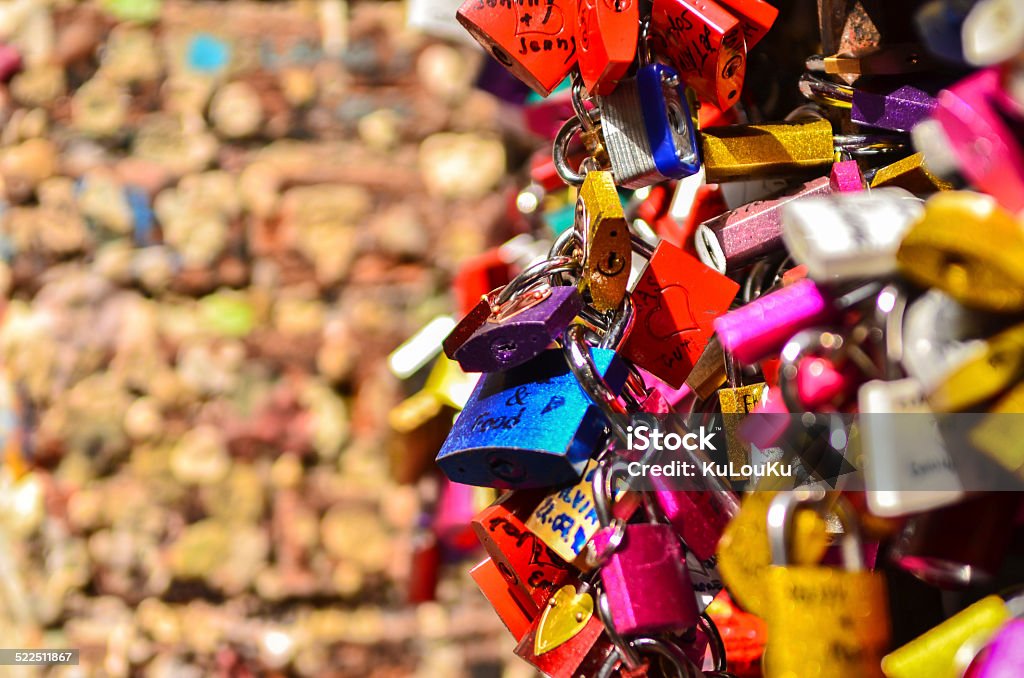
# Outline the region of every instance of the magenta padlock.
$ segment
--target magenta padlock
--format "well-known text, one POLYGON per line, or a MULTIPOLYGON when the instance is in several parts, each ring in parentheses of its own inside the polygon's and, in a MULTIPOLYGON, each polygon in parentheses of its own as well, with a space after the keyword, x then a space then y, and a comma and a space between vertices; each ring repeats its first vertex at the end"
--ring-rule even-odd
POLYGON ((482 322, 463 344, 452 352, 452 356, 466 372, 496 372, 508 370, 521 365, 541 354, 565 329, 581 310, 583 299, 575 286, 552 287, 545 285, 523 293, 501 305, 482 322))
POLYGON ((830 185, 833 192, 840 193, 859 192, 864 190, 865 186, 865 182, 857 161, 853 160, 843 160, 832 165, 830 176, 830 185))
POLYGON ((813 282, 805 279, 763 296, 714 320, 714 327, 724 349, 741 362, 751 364, 773 353, 777 353, 791 337, 799 331, 828 321, 834 314, 833 307, 813 282))
MULTIPOLYGON (((699 616, 695 596, 678 538, 669 524, 627 524, 623 530, 621 543, 607 559, 600 571, 603 588, 608 598, 613 624, 618 633, 625 635, 652 634, 689 629, 697 624, 699 616)), ((594 545, 599 552, 611 547, 611 540, 617 528, 604 528, 593 536, 594 545)))
POLYGON ((768 390, 766 397, 752 409, 749 415, 742 420, 738 428, 738 434, 741 439, 761 449, 769 448, 775 445, 788 430, 792 419, 791 414, 785 404, 780 388, 771 386, 768 390))
POLYGON ((939 93, 937 106, 932 117, 940 123, 958 161, 958 168, 966 178, 978 188, 993 196, 1006 208, 1014 212, 1024 210, 1024 152, 1005 116, 1001 115, 995 102, 1002 96, 999 71, 993 67, 975 73, 939 93))
POLYGON ((654 499, 662 514, 689 549, 702 561, 710 558, 714 555, 725 528, 738 511, 738 503, 734 495, 727 491, 688 491, 671 489, 672 481, 660 476, 652 476, 650 480, 654 493, 654 499))
POLYGON ((1024 674, 1024 619, 1013 619, 1008 622, 993 636, 984 649, 971 664, 964 674, 964 678, 1018 678, 1024 674))
POLYGON ((820 177, 804 183, 779 195, 763 200, 752 202, 706 221, 697 228, 695 235, 695 248, 702 262, 721 273, 734 272, 757 258, 782 248, 782 216, 783 207, 793 201, 812 196, 826 196, 832 193, 830 178, 820 177))

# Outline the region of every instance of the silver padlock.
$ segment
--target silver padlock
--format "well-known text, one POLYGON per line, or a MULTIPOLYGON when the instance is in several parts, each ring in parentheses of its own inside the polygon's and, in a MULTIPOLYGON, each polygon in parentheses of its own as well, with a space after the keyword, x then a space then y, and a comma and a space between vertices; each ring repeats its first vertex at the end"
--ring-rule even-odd
POLYGON ((603 139, 616 184, 625 188, 638 189, 668 180, 681 179, 697 173, 701 168, 700 153, 692 118, 679 75, 671 68, 662 64, 649 64, 640 66, 635 77, 620 82, 612 94, 598 98, 603 139))
POLYGON ((872 513, 879 516, 892 517, 929 510, 957 502, 964 496, 963 488, 938 427, 938 420, 926 403, 924 390, 919 381, 910 378, 891 381, 872 380, 862 385, 858 391, 858 398, 867 501, 872 513))
POLYGON ((783 240, 796 263, 807 265, 810 279, 825 282, 841 281, 890 275, 897 270, 896 253, 904 235, 924 211, 922 201, 906 190, 897 187, 858 193, 835 194, 825 197, 798 200, 785 204, 782 213, 782 228, 783 240))

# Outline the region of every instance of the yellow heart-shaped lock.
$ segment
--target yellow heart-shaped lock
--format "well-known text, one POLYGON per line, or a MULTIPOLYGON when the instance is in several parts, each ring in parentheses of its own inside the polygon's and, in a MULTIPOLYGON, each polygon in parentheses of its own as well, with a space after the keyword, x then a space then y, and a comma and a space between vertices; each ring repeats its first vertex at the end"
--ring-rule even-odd
POLYGON ((594 600, 588 593, 578 593, 574 585, 566 585, 558 590, 549 600, 543 612, 537 628, 534 644, 534 655, 540 655, 550 651, 569 641, 582 631, 594 614, 594 600))

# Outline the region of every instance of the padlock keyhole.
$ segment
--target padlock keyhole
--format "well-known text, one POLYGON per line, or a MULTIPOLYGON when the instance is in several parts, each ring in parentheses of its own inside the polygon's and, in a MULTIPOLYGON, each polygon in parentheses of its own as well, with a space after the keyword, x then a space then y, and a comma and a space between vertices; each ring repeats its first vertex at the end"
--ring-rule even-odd
POLYGON ((510 339, 499 339, 491 346, 496 360, 502 363, 507 363, 513 360, 516 356, 518 352, 518 343, 510 339))
POLYGON ((492 473, 501 480, 512 483, 520 481, 524 479, 526 475, 525 469, 521 465, 503 457, 496 457, 491 459, 489 463, 492 473))

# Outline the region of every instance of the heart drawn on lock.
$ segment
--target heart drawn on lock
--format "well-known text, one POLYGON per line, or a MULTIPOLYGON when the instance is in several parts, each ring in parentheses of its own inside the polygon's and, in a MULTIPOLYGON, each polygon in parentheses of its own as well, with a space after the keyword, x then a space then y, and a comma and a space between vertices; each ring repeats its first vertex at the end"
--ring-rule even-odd
POLYGON ((700 327, 692 312, 688 290, 680 285, 672 285, 660 290, 658 304, 649 311, 646 317, 646 327, 650 335, 657 340, 668 340, 689 333, 699 331, 700 327))
POLYGON ((547 0, 544 6, 526 6, 526 3, 519 3, 515 5, 517 22, 516 27, 516 35, 524 37, 535 35, 555 36, 561 33, 565 24, 565 18, 562 8, 552 0, 547 0))
POLYGON ((584 629, 594 614, 594 600, 588 593, 578 593, 572 584, 561 587, 549 600, 540 619, 534 641, 534 654, 539 656, 560 646, 572 639, 584 629))

